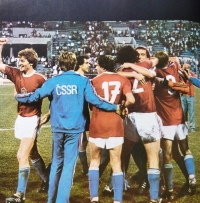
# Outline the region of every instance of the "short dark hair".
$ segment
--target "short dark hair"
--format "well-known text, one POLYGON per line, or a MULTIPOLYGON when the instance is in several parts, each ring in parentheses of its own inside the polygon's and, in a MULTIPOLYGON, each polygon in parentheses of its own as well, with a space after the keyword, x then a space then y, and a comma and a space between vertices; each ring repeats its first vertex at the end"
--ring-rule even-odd
POLYGON ((77 57, 77 63, 75 67, 74 71, 77 71, 79 68, 79 66, 84 64, 84 59, 89 59, 89 56, 87 55, 81 55, 77 57))
POLYGON ((106 70, 111 72, 115 72, 114 69, 114 60, 111 56, 105 55, 99 55, 97 59, 97 61, 100 67, 106 70))
POLYGON ((139 49, 145 50, 146 52, 147 58, 150 58, 150 54, 148 49, 146 47, 142 46, 138 46, 135 50, 137 51, 139 49))
POLYGON ((156 68, 162 68, 166 67, 169 61, 169 57, 167 52, 163 51, 158 51, 154 53, 153 56, 157 58, 158 58, 158 61, 159 59, 157 66, 156 64, 156 68))
POLYGON ((74 53, 70 52, 62 52, 59 57, 58 60, 59 58, 59 66, 60 66, 62 71, 74 70, 75 66, 77 62, 76 55, 74 53))
POLYGON ((137 51, 131 46, 125 46, 121 48, 120 48, 118 52, 117 53, 115 60, 116 63, 118 63, 122 64, 126 62, 133 63, 138 62, 139 60, 139 55, 137 51))
POLYGON ((21 58, 23 56, 26 58, 29 63, 33 64, 33 69, 35 69, 38 63, 38 56, 35 50, 28 48, 25 49, 18 52, 18 57, 21 58))

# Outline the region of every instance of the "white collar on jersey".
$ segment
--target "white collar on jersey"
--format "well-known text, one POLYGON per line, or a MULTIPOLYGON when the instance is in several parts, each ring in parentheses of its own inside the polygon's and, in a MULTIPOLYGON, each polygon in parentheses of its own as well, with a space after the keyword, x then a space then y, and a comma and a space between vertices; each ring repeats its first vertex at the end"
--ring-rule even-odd
POLYGON ((102 74, 115 74, 115 72, 108 72, 110 71, 106 72, 108 71, 101 73, 102 74))
POLYGON ((22 73, 23 77, 30 77, 35 74, 36 71, 34 69, 33 72, 27 75, 23 73, 23 75, 22 73))

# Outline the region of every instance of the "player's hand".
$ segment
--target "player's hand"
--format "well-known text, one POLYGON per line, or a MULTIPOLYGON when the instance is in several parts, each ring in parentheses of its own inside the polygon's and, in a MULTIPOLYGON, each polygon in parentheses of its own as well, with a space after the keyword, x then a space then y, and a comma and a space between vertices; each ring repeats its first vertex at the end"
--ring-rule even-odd
POLYGON ((168 82, 168 87, 169 87, 173 90, 179 91, 179 93, 181 93, 185 94, 189 92, 189 87, 183 82, 172 82, 170 79, 168 82))
POLYGON ((128 108, 126 106, 122 111, 121 116, 123 119, 128 116, 128 108))
POLYGON ((41 117, 40 121, 39 126, 41 126, 46 123, 50 120, 50 112, 47 113, 41 117))
POLYGON ((188 88, 188 86, 183 82, 173 82, 170 80, 168 80, 168 87, 169 87, 173 88, 171 89, 180 87, 183 88, 188 88))
POLYGON ((117 105, 117 108, 116 113, 122 117, 123 118, 127 116, 128 114, 128 110, 125 106, 125 102, 126 101, 122 100, 122 103, 117 105))
POLYGON ((0 38, 0 45, 3 45, 7 43, 8 41, 8 39, 6 38, 0 38))
POLYGON ((146 82, 145 78, 142 79, 138 81, 143 85, 147 84, 147 80, 146 82))
POLYGON ((121 116, 122 116, 122 113, 124 109, 125 108, 123 104, 118 104, 117 106, 116 113, 121 116))
POLYGON ((143 85, 147 84, 147 81, 145 80, 145 76, 139 73, 135 73, 135 79, 136 79, 143 85))

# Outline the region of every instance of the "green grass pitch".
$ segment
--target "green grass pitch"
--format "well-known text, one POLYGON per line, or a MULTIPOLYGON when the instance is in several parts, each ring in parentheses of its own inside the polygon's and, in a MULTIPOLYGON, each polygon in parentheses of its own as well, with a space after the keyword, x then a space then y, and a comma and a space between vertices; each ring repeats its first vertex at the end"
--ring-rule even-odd
MULTIPOLYGON (((19 144, 19 140, 14 138, 13 129, 14 124, 17 114, 17 103, 15 100, 13 95, 14 91, 14 85, 1 85, 0 88, 0 203, 5 202, 5 198, 11 196, 15 191, 17 186, 18 166, 16 155, 19 144)), ((195 159, 197 184, 197 191, 195 195, 191 196, 188 195, 180 198, 176 197, 179 191, 184 182, 184 178, 176 164, 174 162, 174 189, 176 198, 174 203, 200 203, 200 189, 199 189, 200 173, 200 115, 199 111, 200 107, 200 89, 196 88, 195 91, 195 109, 196 133, 189 133, 189 145, 195 159)), ((82 175, 82 169, 78 158, 76 167, 70 201, 72 203, 89 203, 89 189, 87 177, 82 175)), ((37 189, 40 187, 41 181, 39 177, 31 166, 31 171, 28 183, 25 203, 43 203, 47 202, 47 194, 43 194, 37 193, 37 189)), ((134 174, 137 170, 133 161, 131 160, 127 175, 127 179, 131 187, 128 191, 124 192, 123 199, 123 203, 145 203, 149 202, 149 198, 148 191, 144 194, 140 196, 136 194, 137 185, 132 182, 129 177, 134 174)), ((41 131, 38 141, 39 150, 47 166, 51 161, 51 132, 50 123, 47 123, 41 130, 41 131)), ((101 203, 109 203, 113 202, 113 197, 103 197, 101 192, 107 183, 107 177, 110 171, 110 166, 108 166, 101 179, 101 183, 99 187, 99 195, 101 203)), ((43 103, 43 113, 47 112, 49 103, 46 98, 43 103)), ((89 158, 89 150, 88 153, 88 160, 89 158)))

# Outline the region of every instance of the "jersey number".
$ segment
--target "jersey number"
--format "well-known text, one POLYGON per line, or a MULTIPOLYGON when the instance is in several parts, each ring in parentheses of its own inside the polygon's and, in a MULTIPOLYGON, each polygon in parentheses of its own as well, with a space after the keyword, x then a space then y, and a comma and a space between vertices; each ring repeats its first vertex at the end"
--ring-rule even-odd
MULTIPOLYGON (((167 75, 166 78, 167 80, 171 80, 172 82, 176 82, 176 81, 175 77, 171 75, 167 75)), ((174 91, 170 88, 168 88, 168 94, 172 95, 176 93, 176 91, 174 91)))
POLYGON ((102 88, 104 91, 104 98, 105 100, 111 102, 109 103, 114 103, 116 98, 119 93, 120 95, 120 89, 121 83, 118 81, 112 81, 108 82, 103 82, 102 84, 102 88), (111 91, 111 98, 109 101, 109 88, 110 86, 114 86, 114 90, 111 91))
POLYGON ((136 78, 133 83, 132 93, 133 91, 133 93, 137 93, 144 92, 144 88, 137 88, 138 84, 138 82, 139 82, 136 78))

